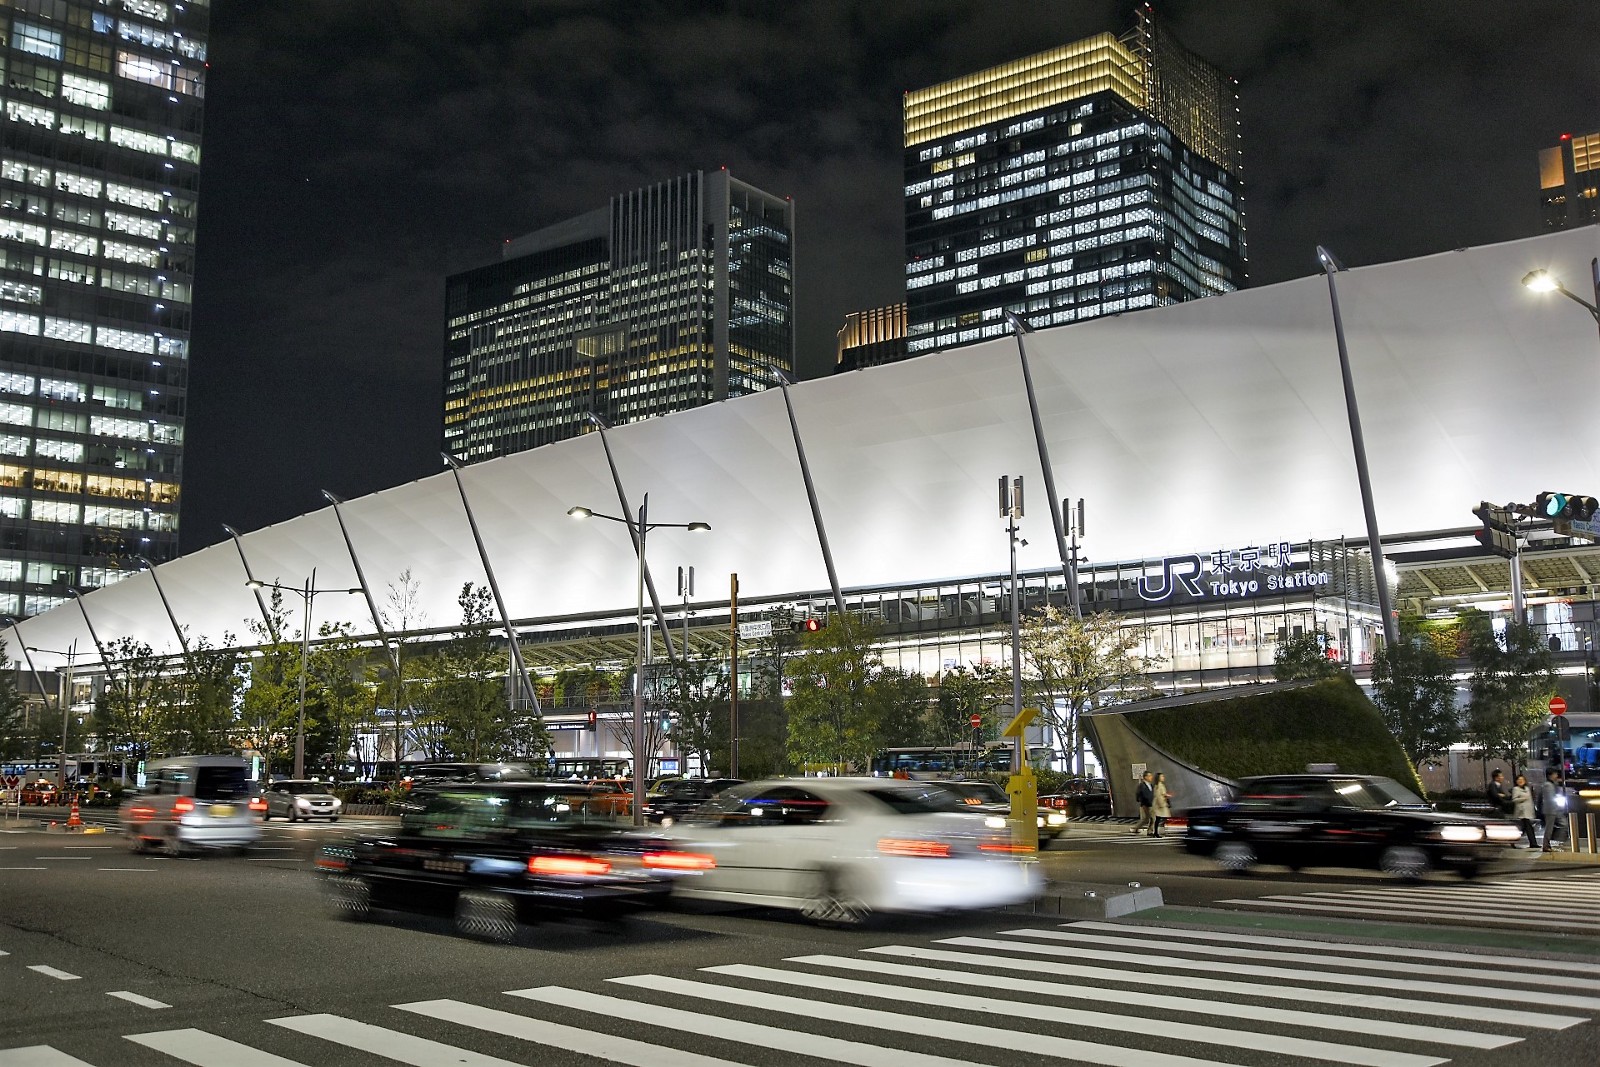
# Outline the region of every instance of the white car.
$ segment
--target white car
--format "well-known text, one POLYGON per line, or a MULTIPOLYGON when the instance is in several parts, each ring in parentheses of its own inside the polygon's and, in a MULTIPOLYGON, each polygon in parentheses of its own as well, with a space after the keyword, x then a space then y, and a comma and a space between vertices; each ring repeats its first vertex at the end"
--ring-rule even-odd
POLYGON ((1007 831, 988 825, 984 815, 951 809, 950 797, 931 783, 873 778, 809 778, 758 781, 730 788, 674 825, 669 836, 686 848, 715 857, 716 867, 676 884, 674 891, 690 898, 797 909, 814 921, 857 923, 872 911, 919 912, 997 907, 1026 901, 1039 893, 1041 878, 1031 849, 1013 843, 1007 831))
POLYGON ((270 819, 275 815, 282 815, 291 822, 301 819, 325 818, 331 821, 337 821, 341 813, 343 803, 329 792, 327 783, 314 780, 285 779, 272 782, 265 794, 266 808, 263 818, 270 819))

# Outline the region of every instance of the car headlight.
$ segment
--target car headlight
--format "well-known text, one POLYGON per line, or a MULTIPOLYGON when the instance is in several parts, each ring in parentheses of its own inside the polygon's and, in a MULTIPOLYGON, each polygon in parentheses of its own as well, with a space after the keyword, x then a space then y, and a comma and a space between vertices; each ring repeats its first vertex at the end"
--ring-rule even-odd
POLYGON ((1455 842, 1476 842, 1484 839, 1484 828, 1474 825, 1444 825, 1439 830, 1439 835, 1443 840, 1455 842))
POLYGON ((1050 826, 1063 826, 1068 822, 1068 818, 1063 812, 1057 811, 1051 811, 1047 816, 1047 821, 1050 826))
POLYGON ((342 801, 337 798, 333 798, 332 807, 334 810, 338 810, 342 808, 342 801))
POLYGON ((297 797, 295 800, 295 806, 298 808, 304 808, 310 806, 308 801, 304 798, 297 797))
POLYGON ((1007 820, 1000 816, 992 815, 986 817, 984 822, 986 827, 992 829, 1003 829, 1007 827, 1007 820))
POLYGON ((1485 834, 1489 840, 1498 841, 1515 841, 1521 839, 1522 833, 1518 826, 1507 823, 1494 823, 1485 827, 1485 834))

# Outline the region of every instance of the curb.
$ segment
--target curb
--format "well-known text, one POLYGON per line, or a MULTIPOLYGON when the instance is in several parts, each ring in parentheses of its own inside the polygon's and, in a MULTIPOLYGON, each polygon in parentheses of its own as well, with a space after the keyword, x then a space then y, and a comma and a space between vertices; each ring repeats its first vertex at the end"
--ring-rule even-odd
POLYGON ((1004 908, 1004 913, 1035 915, 1080 919, 1091 918, 1113 919, 1163 906, 1163 895, 1159 887, 1143 887, 1138 882, 1122 886, 1076 883, 1052 883, 1042 895, 1030 901, 1004 908))

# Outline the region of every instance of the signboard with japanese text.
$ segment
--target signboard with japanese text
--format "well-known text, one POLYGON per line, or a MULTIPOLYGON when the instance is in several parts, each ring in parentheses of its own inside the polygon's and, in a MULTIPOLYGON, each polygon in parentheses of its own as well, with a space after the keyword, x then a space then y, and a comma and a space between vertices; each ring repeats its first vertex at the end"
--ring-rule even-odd
POLYGON ((1153 604, 1188 604, 1220 600, 1286 595, 1331 585, 1332 572, 1293 562, 1290 542, 1278 540, 1259 546, 1216 550, 1204 555, 1193 553, 1165 557, 1153 565, 1157 572, 1141 575, 1137 583, 1140 599, 1153 604))

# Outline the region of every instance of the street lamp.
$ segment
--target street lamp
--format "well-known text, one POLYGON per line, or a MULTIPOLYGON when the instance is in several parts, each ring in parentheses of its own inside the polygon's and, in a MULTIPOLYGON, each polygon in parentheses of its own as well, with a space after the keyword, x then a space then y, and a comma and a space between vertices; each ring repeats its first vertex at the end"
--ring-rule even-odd
POLYGON ((315 596, 322 593, 338 593, 353 594, 364 593, 362 588, 319 589, 315 587, 316 571, 314 567, 303 587, 287 586, 281 584, 253 579, 245 583, 247 587, 258 590, 264 588, 293 593, 302 597, 304 607, 298 694, 298 712, 293 777, 298 780, 304 777, 305 709, 306 686, 312 606, 315 596))
POLYGON ((1591 303, 1567 289, 1558 277, 1547 270, 1541 269, 1531 271, 1523 277, 1522 284, 1530 290, 1539 293, 1558 292, 1586 309, 1600 326, 1600 257, 1591 260, 1591 271, 1595 302, 1591 303))
POLYGON ((685 523, 652 523, 648 521, 648 493, 642 499, 637 519, 608 515, 580 506, 571 507, 566 514, 576 519, 600 518, 623 523, 628 526, 634 537, 637 551, 637 636, 633 704, 633 792, 632 809, 634 826, 644 826, 644 804, 645 778, 648 772, 648 759, 645 751, 644 678, 645 646, 644 607, 646 535, 650 529, 676 528, 694 532, 705 532, 711 529, 708 523, 700 521, 685 523))
POLYGON ((58 764, 58 786, 64 798, 66 781, 65 772, 66 754, 68 743, 68 727, 72 687, 72 677, 77 651, 77 640, 73 639, 66 652, 49 649, 27 646, 26 651, 58 655, 66 657, 66 666, 64 674, 58 674, 58 702, 62 715, 62 736, 58 764))

